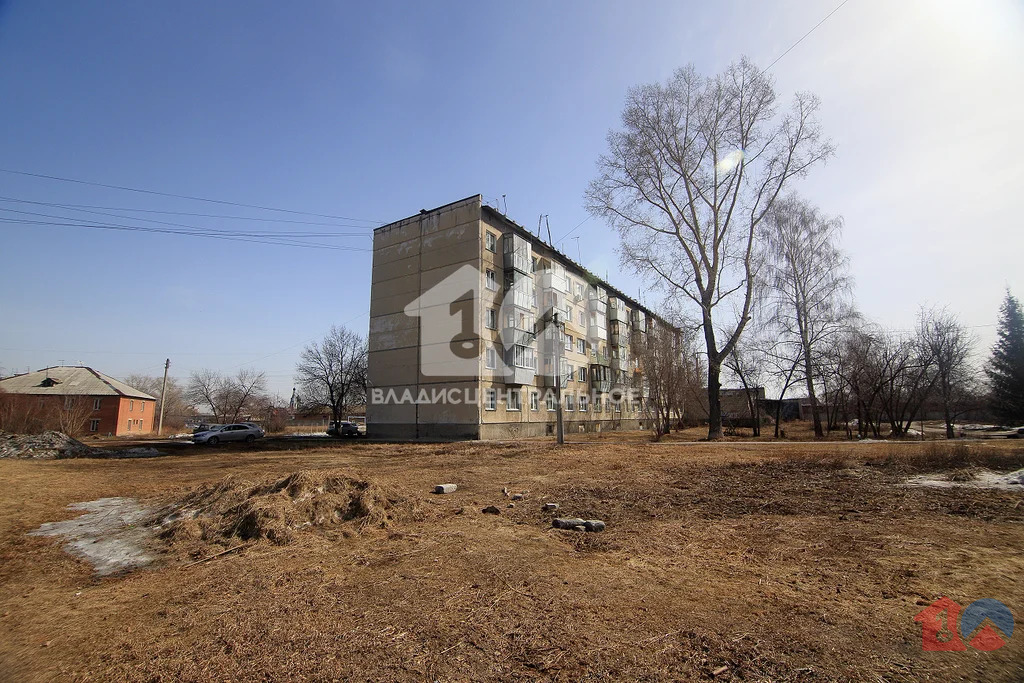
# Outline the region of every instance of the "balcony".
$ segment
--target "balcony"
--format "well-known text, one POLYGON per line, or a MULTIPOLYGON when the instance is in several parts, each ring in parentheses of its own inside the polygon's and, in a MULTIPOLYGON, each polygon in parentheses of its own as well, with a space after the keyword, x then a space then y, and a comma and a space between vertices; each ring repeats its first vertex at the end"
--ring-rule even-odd
POLYGON ((628 321, 627 312, 624 304, 621 300, 614 298, 610 298, 608 304, 608 316, 609 320, 614 320, 623 323, 627 323, 628 321))
POLYGON ((506 384, 518 385, 529 384, 533 384, 536 374, 534 368, 528 368, 509 366, 507 369, 504 380, 506 384))
POLYGON ((593 391, 600 393, 607 393, 611 390, 613 373, 609 367, 605 364, 597 364, 591 363, 589 372, 590 384, 593 391))
POLYGON ((532 248, 529 241, 515 234, 506 234, 503 239, 503 245, 504 267, 507 270, 512 269, 529 276, 532 270, 532 248))

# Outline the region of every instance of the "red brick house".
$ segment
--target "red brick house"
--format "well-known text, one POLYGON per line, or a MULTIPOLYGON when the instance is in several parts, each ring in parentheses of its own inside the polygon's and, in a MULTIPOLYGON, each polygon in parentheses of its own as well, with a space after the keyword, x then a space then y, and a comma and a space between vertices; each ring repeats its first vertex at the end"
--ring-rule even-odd
POLYGON ((153 432, 156 419, 156 398, 89 367, 61 366, 0 379, 0 387, 17 409, 42 415, 57 416, 64 421, 80 425, 81 433, 100 435, 144 435, 153 432))

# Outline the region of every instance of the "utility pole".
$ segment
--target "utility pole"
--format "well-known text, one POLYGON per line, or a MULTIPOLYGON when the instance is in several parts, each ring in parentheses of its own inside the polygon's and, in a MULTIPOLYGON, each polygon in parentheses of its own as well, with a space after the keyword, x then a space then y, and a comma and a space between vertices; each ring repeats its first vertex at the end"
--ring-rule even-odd
POLYGON ((159 416, 158 436, 162 436, 162 430, 165 408, 166 388, 168 371, 170 363, 169 358, 165 360, 165 365, 163 379, 161 394, 161 400, 159 416))
MULTIPOLYGON (((560 333, 555 342, 555 358, 554 369, 556 376, 556 404, 557 408, 556 417, 556 427, 557 443, 560 445, 564 444, 563 415, 561 388, 561 348, 563 344, 560 333)), ((559 315, 557 311, 553 315, 553 320, 556 330, 561 331, 559 324, 559 315)))

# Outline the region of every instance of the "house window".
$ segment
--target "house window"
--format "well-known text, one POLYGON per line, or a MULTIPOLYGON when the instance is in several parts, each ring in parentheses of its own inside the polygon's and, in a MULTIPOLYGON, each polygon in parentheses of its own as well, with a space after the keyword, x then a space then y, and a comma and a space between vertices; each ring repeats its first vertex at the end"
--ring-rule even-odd
POLYGON ((497 237, 489 231, 485 233, 485 246, 487 250, 493 253, 496 253, 496 247, 497 237))
POLYGON ((575 378, 575 370, 574 366, 570 364, 566 368, 565 375, 566 383, 573 381, 575 378))
POLYGON ((579 398, 579 412, 586 412, 588 409, 589 400, 587 395, 581 395, 579 398))
POLYGON ((140 402, 140 412, 144 413, 145 411, 145 402, 143 401, 144 402, 140 402))
POLYGON ((132 411, 134 410, 134 401, 132 400, 130 400, 130 405, 129 410, 132 411))
POLYGON ((492 411, 496 410, 496 392, 494 388, 485 389, 485 410, 492 411))
POLYGON ((497 329, 497 325, 498 313, 497 309, 486 309, 486 327, 490 329, 497 329))
POLYGON ((69 410, 73 408, 75 403, 74 397, 70 396, 66 396, 64 402, 64 406, 65 410, 69 410))
POLYGON ((506 396, 506 409, 510 411, 521 411, 521 396, 520 391, 516 389, 517 390, 510 390, 506 396))
POLYGON ((586 354, 586 340, 582 338, 577 338, 577 352, 581 354, 586 354))
POLYGON ((546 397, 546 407, 548 411, 553 412, 557 409, 554 393, 550 392, 547 392, 546 397))
POLYGON ((485 285, 488 290, 494 291, 498 291, 498 286, 496 280, 495 271, 488 269, 486 272, 486 281, 485 285))
POLYGON ((532 391, 530 394, 530 407, 531 411, 539 411, 539 397, 538 392, 532 391))
POLYGON ((574 340, 572 335, 565 335, 564 343, 564 347, 566 351, 572 351, 574 340))
POLYGON ((585 324, 585 313, 583 309, 578 309, 578 325, 582 328, 585 324))
MULTIPOLYGON (((583 297, 583 284, 579 282, 575 282, 575 293, 576 297, 582 299, 583 297)), ((582 315, 581 317, 581 323, 582 321, 582 315)))
POLYGON ((579 369, 579 382, 587 382, 587 370, 588 370, 586 366, 581 366, 579 369))
POLYGON ((615 410, 616 413, 620 413, 622 410, 622 401, 620 400, 614 402, 614 406, 615 410))
POLYGON ((565 398, 566 400, 566 411, 575 411, 576 402, 575 398, 577 398, 572 394, 567 394, 565 398))
POLYGON ((485 362, 485 367, 488 369, 496 369, 496 359, 497 355, 494 347, 489 347, 486 349, 485 362))
POLYGON ((100 410, 101 406, 101 401, 103 400, 99 398, 95 398, 93 402, 93 410, 100 410))
POLYGON ((130 419, 128 420, 127 421, 127 430, 130 431, 131 431, 132 425, 132 420, 130 419))
POLYGON ((91 419, 89 425, 89 432, 97 432, 99 427, 100 421, 99 419, 91 419))

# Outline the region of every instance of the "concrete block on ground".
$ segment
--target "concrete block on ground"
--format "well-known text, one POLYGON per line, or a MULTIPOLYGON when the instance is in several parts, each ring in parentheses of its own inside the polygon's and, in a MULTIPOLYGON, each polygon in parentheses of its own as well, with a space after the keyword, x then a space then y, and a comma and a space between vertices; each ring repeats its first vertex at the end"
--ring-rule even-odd
POLYGON ((457 485, 449 483, 450 484, 439 484, 434 487, 434 494, 449 494, 455 492, 457 489, 457 485))

